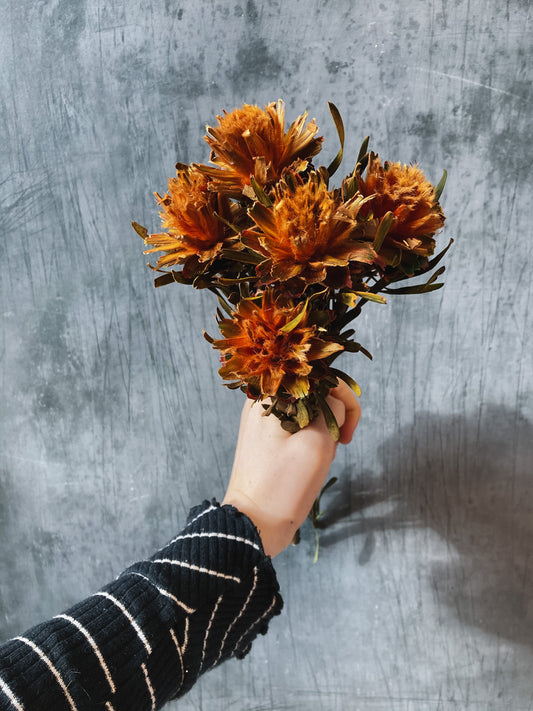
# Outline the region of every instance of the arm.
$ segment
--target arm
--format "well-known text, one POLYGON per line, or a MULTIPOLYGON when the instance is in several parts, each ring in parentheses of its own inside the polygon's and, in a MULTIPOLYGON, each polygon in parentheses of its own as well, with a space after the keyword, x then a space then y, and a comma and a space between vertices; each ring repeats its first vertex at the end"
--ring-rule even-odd
MULTIPOLYGON (((223 507, 207 502, 192 511, 185 529, 150 559, 136 563, 103 589, 59 616, 0 646, 0 710, 63 711, 102 709, 109 711, 156 709, 190 689, 200 674, 228 658, 245 656, 258 632, 266 632, 268 621, 281 611, 282 604, 275 573, 269 558, 287 545, 303 520, 323 483, 336 450, 321 420, 293 436, 284 432, 273 417, 263 418, 259 407, 245 403, 232 476, 223 507)), ((341 441, 348 442, 359 417, 358 403, 348 390, 339 388, 328 399, 341 427, 341 441)))
POLYGON ((114 581, 64 613, 30 630, 0 647, 0 710, 58 711, 95 709, 144 711, 159 708, 170 699, 187 692, 203 672, 232 656, 243 657, 259 632, 265 632, 268 621, 281 610, 282 603, 276 578, 271 562, 264 554, 257 531, 249 519, 231 507, 206 503, 192 510, 189 523, 182 532, 149 560, 138 562, 125 571, 114 581))

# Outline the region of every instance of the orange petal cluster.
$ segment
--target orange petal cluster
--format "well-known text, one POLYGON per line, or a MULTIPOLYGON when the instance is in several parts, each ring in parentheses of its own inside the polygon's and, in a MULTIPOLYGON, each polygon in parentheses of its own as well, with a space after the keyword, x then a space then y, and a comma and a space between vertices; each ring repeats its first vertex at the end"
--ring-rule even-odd
POLYGON ((161 251, 166 253, 158 259, 156 268, 166 267, 183 263, 189 258, 193 257, 202 263, 212 260, 220 251, 226 242, 225 227, 214 213, 220 208, 218 195, 208 190, 208 178, 194 167, 179 166, 176 177, 168 180, 169 192, 162 197, 156 194, 158 202, 162 209, 160 213, 162 225, 169 232, 149 235, 144 242, 151 247, 144 254, 161 251))
POLYGON ((238 198, 251 183, 251 176, 262 186, 277 181, 285 168, 298 161, 304 161, 319 153, 323 139, 316 136, 318 129, 314 119, 306 124, 307 114, 300 115, 285 132, 285 109, 282 100, 266 105, 264 109, 257 106, 245 104, 229 113, 217 117, 218 123, 216 127, 207 126, 207 134, 205 138, 211 149, 211 161, 216 167, 201 165, 196 166, 212 180, 210 188, 238 198))
POLYGON ((275 300, 273 289, 268 289, 263 293, 260 304, 250 298, 242 300, 230 319, 219 320, 219 327, 224 339, 213 340, 213 346, 222 352, 224 365, 218 370, 223 379, 232 380, 254 386, 260 390, 262 397, 283 395, 283 391, 298 399, 310 393, 310 377, 313 362, 344 349, 342 345, 318 338, 316 325, 309 323, 305 303, 281 305, 275 300))
POLYGON ((274 187, 274 205, 268 208, 257 201, 248 212, 257 227, 245 232, 243 242, 267 258, 260 266, 261 274, 273 280, 285 281, 297 277, 309 284, 325 282, 328 267, 346 267, 353 261, 372 264, 376 256, 371 243, 366 237, 364 223, 356 219, 365 201, 358 193, 349 201, 344 203, 330 192, 321 177, 312 171, 306 180, 295 174, 289 174, 274 187))
POLYGON ((445 218, 440 206, 435 198, 435 188, 427 179, 418 166, 386 162, 383 166, 377 154, 371 152, 365 177, 357 175, 359 192, 370 199, 361 214, 370 215, 379 220, 389 211, 393 213, 395 219, 384 241, 383 250, 404 250, 426 257, 430 256, 434 253, 435 241, 432 236, 444 225, 445 218))

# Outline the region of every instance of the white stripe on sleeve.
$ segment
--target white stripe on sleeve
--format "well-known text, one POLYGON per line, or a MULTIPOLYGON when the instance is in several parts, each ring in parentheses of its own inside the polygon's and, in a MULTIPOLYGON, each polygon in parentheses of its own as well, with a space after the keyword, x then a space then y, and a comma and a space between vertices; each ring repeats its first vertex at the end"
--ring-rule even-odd
POLYGON ((200 666, 200 670, 202 669, 204 661, 207 643, 208 636, 216 613, 223 597, 222 593, 217 600, 212 612, 210 619, 207 626, 205 635, 203 643, 201 659, 200 666))
POLYGON ((24 708, 22 704, 19 700, 4 681, 0 677, 0 689, 7 697, 13 706, 17 711, 24 711, 24 708))
POLYGON ((184 681, 185 673, 184 664, 183 660, 182 649, 180 646, 175 633, 171 627, 170 629, 170 633, 177 650, 180 663, 181 670, 181 674, 180 689, 182 686, 184 681))
POLYGON ((170 564, 190 569, 194 571, 207 574, 225 579, 232 580, 238 583, 241 582, 240 578, 214 570, 201 567, 181 561, 170 559, 158 559, 150 561, 150 562, 158 564, 170 564))
POLYGON ((194 518, 187 524, 186 528, 203 516, 211 511, 215 510, 218 507, 211 505, 210 506, 210 507, 206 509, 194 518))
POLYGON ((212 666, 213 668, 218 663, 222 655, 223 650, 227 639, 232 629, 244 613, 250 601, 252 596, 255 591, 257 583, 257 566, 254 569, 254 578, 252 587, 242 608, 237 616, 229 626, 227 629, 222 641, 218 656, 212 666))
POLYGON ((41 649, 30 640, 24 637, 15 637, 15 639, 22 642, 30 647, 40 658, 46 665, 55 678, 62 690, 72 710, 73 711, 77 711, 77 708, 60 674, 51 661, 41 649))
POLYGON ((94 651, 97 658, 109 684, 112 695, 117 691, 113 681, 109 670, 102 655, 100 650, 95 641, 88 631, 83 627, 79 621, 65 614, 60 614, 55 617, 55 619, 63 619, 74 625, 85 637, 94 651))
POLYGON ((138 572, 134 571, 128 571, 125 575, 135 575, 140 577, 144 579, 154 586, 158 592, 162 595, 167 597, 184 610, 188 613, 191 614, 195 612, 195 609, 188 606, 177 598, 167 590, 158 586, 156 583, 146 576, 138 572))
POLYGON ((242 641, 246 636, 250 633, 254 626, 258 625, 270 612, 274 606, 276 602, 276 595, 271 604, 264 614, 258 619, 250 625, 248 629, 243 633, 235 645, 232 652, 230 656, 234 655, 242 641))
POLYGON ((167 545, 168 546, 180 540, 195 538, 219 538, 246 544, 261 552, 260 546, 251 540, 241 537, 223 533, 215 532, 199 532, 201 533, 183 534, 178 536, 170 541, 167 545))
POLYGON ((147 687, 150 695, 151 701, 151 711, 155 711, 156 705, 156 700, 154 692, 148 673, 145 663, 141 663, 141 667, 143 671, 147 687))
POLYGON ((141 629, 132 616, 120 601, 108 593, 100 591, 100 592, 95 593, 95 596, 100 596, 104 597, 114 603, 122 612, 126 617, 130 623, 145 647, 149 655, 152 651, 149 643, 141 629))

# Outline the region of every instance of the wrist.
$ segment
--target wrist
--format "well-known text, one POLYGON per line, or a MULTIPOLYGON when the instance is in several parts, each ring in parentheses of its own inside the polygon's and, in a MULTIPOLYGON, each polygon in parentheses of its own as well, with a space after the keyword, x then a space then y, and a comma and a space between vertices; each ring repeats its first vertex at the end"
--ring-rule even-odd
POLYGON ((284 519, 268 513, 252 499, 240 490, 226 492, 222 505, 232 505, 251 520, 255 526, 260 536, 264 551, 267 556, 274 557, 279 553, 291 542, 297 527, 294 521, 284 519))

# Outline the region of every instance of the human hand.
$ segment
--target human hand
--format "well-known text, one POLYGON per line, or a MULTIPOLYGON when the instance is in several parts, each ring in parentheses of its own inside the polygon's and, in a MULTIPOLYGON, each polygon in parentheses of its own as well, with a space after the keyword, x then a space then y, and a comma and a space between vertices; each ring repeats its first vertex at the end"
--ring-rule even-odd
MULTIPOLYGON (((243 408, 232 474, 223 504, 231 504, 250 518, 259 531, 266 554, 273 557, 283 550, 291 541, 295 533, 307 516, 324 483, 337 448, 328 431, 322 413, 303 430, 290 434, 281 428, 279 420, 273 415, 264 417, 261 405, 247 401, 243 408)), ((343 381, 328 395, 327 400, 340 428, 340 442, 346 444, 350 442, 360 417, 361 409, 357 399, 349 387, 343 381)))

